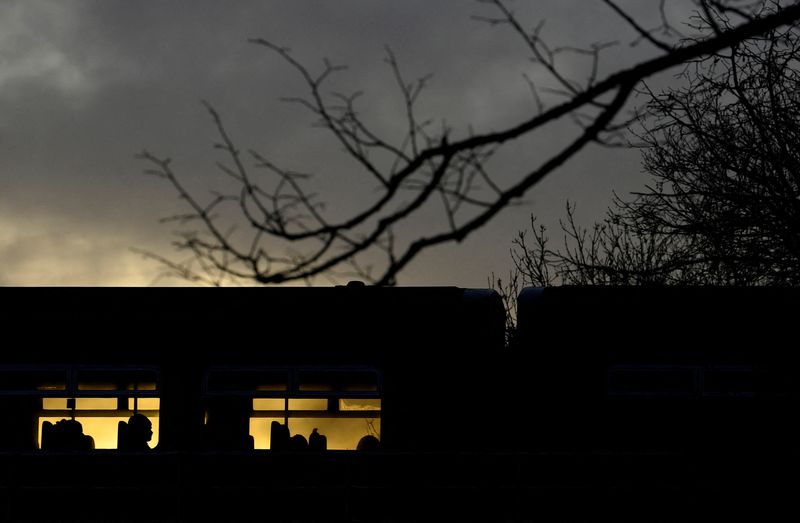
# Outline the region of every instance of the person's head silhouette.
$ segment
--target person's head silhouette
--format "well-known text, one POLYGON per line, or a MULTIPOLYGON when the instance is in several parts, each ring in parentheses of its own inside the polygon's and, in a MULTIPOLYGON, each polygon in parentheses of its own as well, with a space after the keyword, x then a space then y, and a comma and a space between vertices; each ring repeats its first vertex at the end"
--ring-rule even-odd
POLYGON ((380 450, 381 446, 380 441, 378 438, 372 435, 366 435, 360 439, 357 445, 357 451, 375 451, 380 450))
POLYGON ((153 434, 151 421, 145 416, 136 412, 128 419, 128 442, 132 450, 145 450, 150 448, 147 443, 152 439, 153 434))

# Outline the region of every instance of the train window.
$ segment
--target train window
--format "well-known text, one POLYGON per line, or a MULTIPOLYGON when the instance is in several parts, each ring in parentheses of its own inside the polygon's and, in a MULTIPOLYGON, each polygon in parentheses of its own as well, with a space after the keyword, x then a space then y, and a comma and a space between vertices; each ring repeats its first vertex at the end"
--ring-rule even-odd
POLYGON ((278 392, 288 390, 288 372, 278 370, 258 370, 235 369, 231 370, 216 370, 208 375, 208 391, 213 392, 239 392, 274 391, 278 392))
POLYGON ((66 450, 118 449, 141 450, 155 447, 158 442, 160 400, 159 395, 157 373, 154 369, 92 369, 69 367, 54 369, 31 368, 0 369, 0 378, 9 378, 0 389, 0 402, 9 416, 10 434, 3 435, 0 447, 6 446, 17 449, 66 450))
POLYGON ((339 409, 343 411, 379 411, 381 407, 381 403, 379 399, 355 399, 352 398, 348 399, 339 399, 339 409))
POLYGON ((97 391, 138 390, 155 390, 156 384, 156 372, 151 370, 125 369, 117 370, 79 370, 77 374, 78 390, 97 391))
POLYGON ((328 399, 313 399, 305 398, 299 399, 293 398, 289 399, 288 406, 289 410, 313 411, 326 410, 328 409, 329 401, 328 399))
POLYGON ((696 394, 697 388, 697 369, 690 367, 656 366, 614 366, 609 369, 608 376, 608 394, 612 396, 692 396, 696 394))
POLYGON ((316 428, 317 433, 326 436, 328 450, 355 450, 359 442, 364 436, 371 435, 380 439, 380 399, 369 400, 369 409, 340 409, 341 404, 345 403, 351 407, 355 405, 364 405, 364 399, 303 399, 289 399, 288 408, 272 409, 274 405, 266 405, 254 399, 253 413, 250 419, 250 434, 253 438, 255 449, 272 449, 271 430, 273 420, 288 427, 290 435, 301 434, 307 441, 316 428))
POLYGON ((733 397, 752 397, 755 393, 755 375, 752 367, 746 366, 739 367, 721 367, 706 369, 703 374, 703 395, 708 396, 733 397))
POLYGON ((381 405, 379 375, 375 369, 288 368, 284 369, 213 369, 208 372, 206 395, 206 430, 208 444, 234 449, 249 448, 260 450, 299 449, 306 445, 314 446, 311 440, 320 441, 320 436, 324 436, 325 448, 332 450, 355 450, 365 435, 380 440, 381 405), (270 387, 253 385, 266 383, 265 376, 281 376, 281 380, 272 380, 270 387), (283 431, 281 437, 292 441, 275 442, 273 438, 274 430, 283 431), (235 398, 249 396, 247 405, 235 398), (258 379, 236 380, 242 376, 258 377, 258 379), (235 435, 236 430, 244 430, 246 425, 247 434, 235 435), (219 440, 222 434, 228 441, 219 440), (282 426, 275 430, 274 425, 282 426))
POLYGON ((67 411, 72 408, 73 403, 76 410, 82 411, 85 410, 116 410, 118 405, 118 400, 115 398, 85 398, 83 397, 71 399, 65 398, 50 397, 42 399, 42 409, 46 411, 59 410, 67 411))
POLYGON ((321 392, 328 391, 357 392, 376 392, 378 389, 377 376, 374 371, 321 371, 313 370, 299 372, 299 391, 306 391, 321 392))
MULTIPOLYGON (((135 411, 125 408, 119 409, 115 398, 76 398, 75 409, 54 409, 49 405, 44 405, 43 410, 39 412, 37 427, 37 446, 41 449, 54 448, 46 442, 48 430, 52 434, 53 429, 64 420, 73 420, 79 423, 83 434, 91 440, 86 438, 88 449, 120 449, 120 422, 128 424, 135 411)), ((136 413, 147 417, 151 425, 152 434, 150 440, 145 442, 148 448, 154 448, 158 444, 159 430, 159 409, 139 409, 136 413)))

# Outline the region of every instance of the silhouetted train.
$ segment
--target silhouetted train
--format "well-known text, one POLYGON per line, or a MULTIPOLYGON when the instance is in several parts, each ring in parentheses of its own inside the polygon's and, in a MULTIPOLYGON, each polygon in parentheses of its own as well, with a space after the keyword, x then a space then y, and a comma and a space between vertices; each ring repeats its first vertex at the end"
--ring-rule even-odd
POLYGON ((514 365, 526 378, 526 384, 514 394, 536 404, 536 418, 544 421, 543 429, 527 435, 518 445, 539 448, 711 451, 756 451, 798 448, 798 435, 793 418, 800 385, 796 340, 800 307, 800 289, 775 288, 652 287, 565 287, 524 290, 519 299, 518 335, 515 341, 514 365))
MULTIPOLYGON (((799 384, 793 343, 800 293, 791 289, 565 287, 526 290, 520 295, 517 333, 509 347, 505 347, 505 311, 494 291, 451 288, 378 288, 353 285, 331 288, 150 289, 0 288, 6 339, 0 363, 0 462, 7 472, 0 482, 0 502, 10 519, 48 519, 28 512, 42 495, 75 509, 74 497, 96 487, 107 487, 103 498, 76 512, 75 519, 91 519, 144 491, 148 502, 127 506, 126 519, 230 518, 234 507, 248 507, 238 514, 253 517, 267 500, 286 509, 281 517, 292 519, 314 486, 316 518, 334 514, 378 514, 374 500, 401 499, 414 478, 436 483, 438 502, 444 491, 466 493, 487 482, 514 482, 513 494, 488 495, 484 510, 497 510, 498 503, 521 510, 518 503, 527 474, 547 483, 546 474, 582 473, 578 465, 547 461, 553 453, 583 457, 610 452, 678 456, 796 452, 798 440, 793 421, 799 384), (155 501, 172 508, 156 516, 149 511, 155 501)), ((636 471, 663 471, 648 461, 636 471)))
POLYGON ((136 409, 157 422, 153 445, 160 450, 241 450, 270 448, 268 424, 275 419, 307 438, 315 425, 327 436, 329 449, 354 449, 361 436, 375 435, 390 449, 463 447, 476 431, 453 425, 454 413, 463 410, 465 416, 484 401, 491 404, 487 394, 475 395, 492 377, 474 376, 477 361, 483 373, 490 361, 503 351, 503 308, 492 292, 445 288, 385 289, 353 286, 335 288, 225 289, 214 291, 190 289, 2 289, 5 324, 14 337, 7 340, 0 369, 0 391, 4 414, 0 440, 3 448, 30 452, 42 446, 42 423, 75 417, 94 440, 96 449, 116 449, 118 428, 136 409))

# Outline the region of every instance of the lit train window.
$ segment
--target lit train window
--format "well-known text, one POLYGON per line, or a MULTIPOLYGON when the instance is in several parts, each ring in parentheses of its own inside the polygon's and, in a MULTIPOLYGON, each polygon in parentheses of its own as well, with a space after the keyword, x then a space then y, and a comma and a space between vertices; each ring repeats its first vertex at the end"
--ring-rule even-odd
POLYGON ((286 391, 288 387, 288 371, 258 370, 242 369, 244 370, 217 370, 209 374, 207 387, 210 392, 240 392, 247 393, 259 391, 286 391))
POLYGON ((160 402, 156 369, 75 368, 67 367, 57 369, 28 367, 0 370, 3 385, 0 389, 0 403, 11 427, 0 439, 0 446, 18 449, 68 451, 109 449, 128 450, 145 450, 154 448, 158 442, 160 402))
POLYGON ((375 372, 363 371, 302 371, 298 373, 298 382, 300 391, 328 391, 351 392, 377 392, 378 388, 377 377, 375 372))
POLYGON ((356 450, 363 441, 380 442, 381 413, 380 376, 375 369, 288 368, 284 369, 211 369, 208 374, 206 393, 207 402, 206 417, 207 442, 216 448, 270 450, 299 450, 310 448, 333 450, 356 450), (264 378, 281 376, 281 380, 264 378))
POLYGON ((77 377, 77 388, 82 391, 86 390, 93 391, 146 390, 152 391, 156 389, 156 372, 153 370, 141 369, 87 370, 78 370, 77 377))

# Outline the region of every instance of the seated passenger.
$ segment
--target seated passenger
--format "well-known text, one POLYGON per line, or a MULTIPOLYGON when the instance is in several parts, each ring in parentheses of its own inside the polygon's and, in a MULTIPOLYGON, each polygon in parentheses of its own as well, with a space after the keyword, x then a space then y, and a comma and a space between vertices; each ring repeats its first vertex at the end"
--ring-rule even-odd
POLYGON ((118 435, 118 449, 125 451, 145 451, 150 450, 148 442, 152 440, 153 433, 151 421, 145 416, 141 414, 135 413, 129 419, 127 423, 120 421, 118 435))
POLYGON ((270 433, 270 450, 280 451, 284 450, 288 450, 289 447, 290 435, 288 427, 274 420, 271 422, 270 433))
POLYGON ((245 398, 217 398, 209 401, 204 439, 207 448, 217 450, 252 450, 254 446, 254 439, 249 433, 249 418, 252 411, 252 400, 245 398))
POLYGON ((42 429, 42 450, 65 451, 82 451, 94 449, 94 441, 92 437, 84 434, 82 424, 76 420, 72 419, 63 419, 58 421, 55 425, 49 422, 44 422, 42 429))
POLYGON ((309 449, 313 451, 322 451, 327 450, 327 440, 326 436, 319 434, 317 428, 313 428, 311 435, 309 437, 309 449))
POLYGON ((290 438, 289 443, 289 450, 296 451, 304 451, 308 450, 309 446, 307 441, 305 437, 300 434, 296 434, 290 438))
POLYGON ((380 442, 376 436, 370 435, 366 435, 360 439, 357 445, 357 451, 375 451, 380 449, 380 442))

